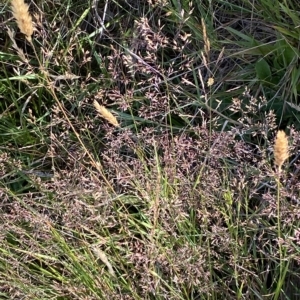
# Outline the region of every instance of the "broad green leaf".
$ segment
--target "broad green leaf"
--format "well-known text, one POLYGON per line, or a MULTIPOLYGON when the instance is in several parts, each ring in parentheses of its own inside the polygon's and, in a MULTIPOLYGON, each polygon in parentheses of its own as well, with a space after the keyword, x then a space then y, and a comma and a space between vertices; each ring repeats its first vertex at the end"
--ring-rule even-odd
POLYGON ((260 59, 262 60, 258 60, 255 66, 257 78, 260 80, 265 81, 268 79, 270 80, 271 76, 271 70, 269 65, 265 59, 260 59))

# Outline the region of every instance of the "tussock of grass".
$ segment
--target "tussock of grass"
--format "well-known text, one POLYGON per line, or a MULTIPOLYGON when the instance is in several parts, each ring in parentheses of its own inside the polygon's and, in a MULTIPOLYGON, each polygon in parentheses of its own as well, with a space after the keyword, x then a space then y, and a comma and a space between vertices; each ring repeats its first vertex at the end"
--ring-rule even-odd
POLYGON ((0 197, 0 299, 282 299, 300 299, 299 272, 299 145, 300 141, 298 113, 298 58, 299 16, 296 2, 290 0, 274 5, 268 0, 259 3, 215 1, 207 4, 200 1, 181 1, 95 2, 63 1, 58 5, 50 1, 41 1, 29 6, 22 1, 12 1, 1 6, 0 18, 8 27, 0 33, 0 64, 0 197), (11 29, 16 21, 21 35, 11 29), (9 18, 11 6, 14 19, 9 18), (35 23, 34 33, 31 14, 35 23))

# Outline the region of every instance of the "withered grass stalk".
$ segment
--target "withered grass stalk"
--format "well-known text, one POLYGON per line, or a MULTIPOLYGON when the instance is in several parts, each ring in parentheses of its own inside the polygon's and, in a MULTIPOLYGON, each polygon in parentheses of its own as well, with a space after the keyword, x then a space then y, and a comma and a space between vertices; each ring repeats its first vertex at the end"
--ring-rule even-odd
POLYGON ((29 5, 24 2, 24 0, 12 0, 11 3, 12 12, 14 17, 21 32, 26 35, 26 39, 30 42, 32 41, 31 37, 34 29, 31 15, 29 13, 29 5))
POLYGON ((285 161, 289 156, 288 149, 288 140, 286 135, 284 131, 280 130, 277 133, 276 139, 275 140, 274 151, 275 163, 278 167, 278 171, 280 174, 282 166, 285 161))
POLYGON ((101 116, 110 123, 116 127, 118 127, 120 126, 115 116, 113 116, 113 114, 103 106, 101 105, 95 100, 93 104, 97 111, 100 115, 101 116))

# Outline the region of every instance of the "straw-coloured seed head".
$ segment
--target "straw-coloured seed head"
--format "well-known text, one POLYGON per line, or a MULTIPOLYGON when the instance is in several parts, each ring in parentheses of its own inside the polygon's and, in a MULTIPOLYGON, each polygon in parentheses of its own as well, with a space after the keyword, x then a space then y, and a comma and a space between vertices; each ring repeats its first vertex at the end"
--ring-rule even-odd
POLYGON ((204 20, 202 17, 201 21, 202 25, 202 29, 204 44, 204 51, 207 56, 208 60, 209 60, 210 44, 209 38, 208 38, 207 34, 206 25, 204 20))
POLYGON ((101 105, 95 100, 93 104, 97 111, 103 118, 116 127, 118 127, 120 126, 117 120, 110 111, 108 111, 105 107, 101 105))
POLYGON ((12 0, 11 3, 12 12, 14 17, 21 32, 26 35, 26 39, 30 42, 31 42, 31 37, 33 33, 34 28, 33 25, 32 18, 28 11, 29 7, 24 1, 25 0, 12 0))
POLYGON ((274 147, 274 151, 275 163, 278 167, 278 171, 279 173, 281 172, 281 168, 285 160, 289 157, 288 150, 288 140, 286 135, 284 131, 281 130, 277 132, 277 134, 274 147))
POLYGON ((207 86, 209 87, 213 85, 214 83, 214 78, 213 77, 209 77, 207 82, 207 86))

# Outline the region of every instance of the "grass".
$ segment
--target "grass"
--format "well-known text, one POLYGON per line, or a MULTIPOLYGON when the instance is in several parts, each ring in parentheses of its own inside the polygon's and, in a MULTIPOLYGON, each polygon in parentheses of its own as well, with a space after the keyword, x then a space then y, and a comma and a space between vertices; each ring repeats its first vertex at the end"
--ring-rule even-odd
POLYGON ((257 2, 239 1, 90 1, 62 0, 59 5, 52 1, 37 1, 28 8, 35 24, 34 34, 20 32, 12 15, 9 1, 0 4, 0 191, 0 299, 7 299, 233 299, 300 299, 299 273, 300 245, 299 218, 299 87, 299 45, 300 29, 299 3, 294 0, 275 2, 265 0, 257 2), (278 129, 286 131, 289 139, 289 159, 283 165, 281 175, 277 171, 274 155, 274 140, 278 129))

